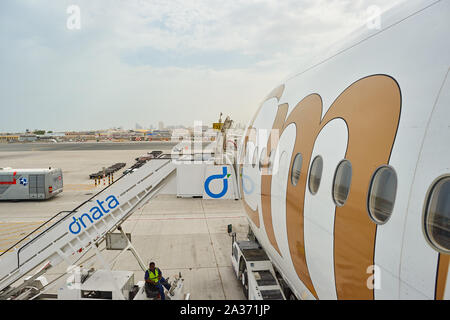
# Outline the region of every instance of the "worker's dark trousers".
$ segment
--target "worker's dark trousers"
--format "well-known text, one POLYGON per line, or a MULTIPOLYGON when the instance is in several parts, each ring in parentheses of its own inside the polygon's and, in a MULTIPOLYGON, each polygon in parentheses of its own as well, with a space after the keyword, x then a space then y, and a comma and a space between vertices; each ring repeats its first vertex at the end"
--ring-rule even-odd
POLYGON ((163 276, 160 281, 155 285, 158 289, 160 293, 161 297, 161 300, 165 300, 165 297, 163 285, 167 290, 170 290, 171 286, 170 285, 163 276))

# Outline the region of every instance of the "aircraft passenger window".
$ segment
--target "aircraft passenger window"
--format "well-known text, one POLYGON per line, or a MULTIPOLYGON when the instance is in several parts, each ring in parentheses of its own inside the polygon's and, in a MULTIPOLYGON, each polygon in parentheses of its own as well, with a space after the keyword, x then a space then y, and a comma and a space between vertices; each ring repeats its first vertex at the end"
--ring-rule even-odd
POLYGON ((426 235, 435 249, 446 254, 450 254, 450 177, 445 177, 436 182, 432 188, 427 200, 427 205, 424 217, 426 235))
POLYGON ((258 150, 257 146, 254 150, 252 163, 252 167, 255 168, 257 161, 258 154, 258 150))
POLYGON ((343 206, 345 203, 349 194, 352 175, 352 168, 351 163, 347 160, 342 160, 338 165, 335 174, 333 186, 333 197, 335 202, 337 206, 343 206))
POLYGON ((259 165, 259 170, 263 170, 261 169, 267 165, 267 161, 266 148, 263 148, 260 156, 259 165))
POLYGON ((311 167, 309 177, 309 189, 312 194, 316 194, 318 190, 320 185, 323 167, 323 161, 322 157, 319 155, 314 158, 314 159, 311 165, 311 167))
POLYGON ((251 163, 251 157, 250 148, 248 144, 246 150, 246 151, 244 159, 244 165, 250 165, 251 163))
POLYGON ((384 166, 376 170, 372 178, 368 196, 368 205, 369 215, 376 224, 383 224, 387 222, 392 213, 396 197, 397 183, 397 177, 394 169, 388 166, 384 166))
POLYGON ((302 162, 302 155, 299 153, 297 153, 294 159, 291 171, 291 182, 293 186, 296 186, 300 177, 302 162))
POLYGON ((267 167, 268 167, 267 171, 269 175, 273 174, 273 168, 275 159, 276 151, 275 149, 271 151, 268 157, 268 162, 267 167))

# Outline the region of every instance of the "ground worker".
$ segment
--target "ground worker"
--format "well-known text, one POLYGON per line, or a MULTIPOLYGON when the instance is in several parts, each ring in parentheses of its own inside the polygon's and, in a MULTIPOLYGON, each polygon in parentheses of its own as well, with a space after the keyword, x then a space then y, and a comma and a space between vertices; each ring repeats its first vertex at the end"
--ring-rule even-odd
POLYGON ((145 286, 149 289, 151 290, 151 286, 155 286, 158 290, 160 294, 161 298, 161 300, 165 300, 165 297, 163 285, 167 290, 170 290, 171 286, 170 285, 166 280, 166 279, 162 277, 162 273, 160 269, 155 267, 155 263, 154 262, 150 262, 149 267, 145 274, 145 286))

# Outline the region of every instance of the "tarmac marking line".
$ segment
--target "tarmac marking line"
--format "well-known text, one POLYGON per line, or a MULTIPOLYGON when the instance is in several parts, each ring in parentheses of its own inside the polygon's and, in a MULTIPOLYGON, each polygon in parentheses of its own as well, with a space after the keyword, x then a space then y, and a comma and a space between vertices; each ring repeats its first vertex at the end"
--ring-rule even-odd
POLYGON ((45 220, 40 221, 36 221, 35 220, 31 221, 0 221, 0 225, 3 224, 34 224, 34 225, 38 224, 42 224, 46 222, 45 220))
POLYGON ((33 221, 27 222, 29 221, 0 221, 0 225, 3 224, 36 224, 41 222, 39 221, 33 221))
POLYGON ((1 226, 0 224, 0 234, 2 231, 19 230, 34 228, 39 224, 37 223, 30 224, 32 223, 28 224, 24 224, 23 226, 9 226, 11 225, 1 226))
POLYGON ((31 229, 27 230, 21 229, 22 230, 18 230, 13 232, 1 233, 0 231, 0 237, 6 236, 9 235, 15 235, 19 236, 27 234, 25 235, 27 235, 32 231, 31 229))
POLYGON ((17 242, 25 237, 27 235, 15 235, 17 236, 12 236, 8 237, 0 238, 0 243, 8 242, 13 241, 17 242))

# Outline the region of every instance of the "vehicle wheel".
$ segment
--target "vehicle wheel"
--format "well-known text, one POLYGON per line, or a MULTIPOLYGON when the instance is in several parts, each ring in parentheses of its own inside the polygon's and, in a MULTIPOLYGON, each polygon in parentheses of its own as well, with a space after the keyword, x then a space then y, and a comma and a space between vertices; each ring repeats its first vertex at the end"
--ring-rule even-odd
POLYGON ((294 300, 298 300, 296 296, 292 293, 292 292, 291 290, 288 296, 288 300, 292 300, 290 301, 294 300))
POLYGON ((249 295, 248 278, 247 269, 245 266, 244 269, 242 272, 241 279, 243 290, 244 295, 247 300, 249 295))

